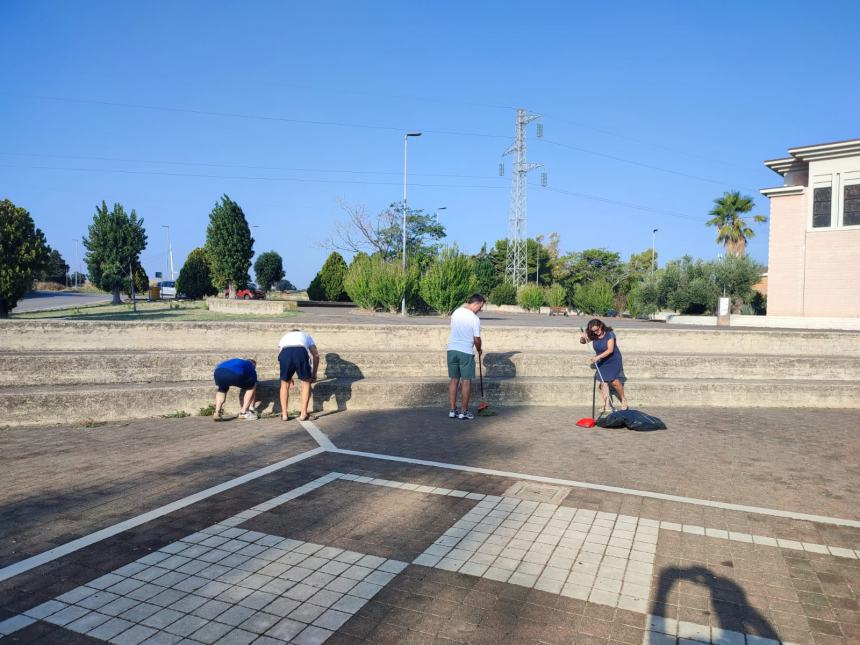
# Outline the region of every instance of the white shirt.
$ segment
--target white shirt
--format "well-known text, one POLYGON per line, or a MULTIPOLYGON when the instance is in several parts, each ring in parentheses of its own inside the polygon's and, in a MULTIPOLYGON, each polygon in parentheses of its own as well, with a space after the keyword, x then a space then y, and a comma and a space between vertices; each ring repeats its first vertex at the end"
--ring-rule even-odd
POLYGON ((454 350, 469 354, 473 353, 474 337, 480 337, 480 319, 476 314, 466 307, 461 307, 451 314, 451 329, 448 344, 448 350, 454 350))
POLYGON ((313 338, 305 332, 301 331, 292 331, 285 334, 281 339, 278 344, 279 349, 286 347, 303 347, 308 350, 315 345, 313 338))

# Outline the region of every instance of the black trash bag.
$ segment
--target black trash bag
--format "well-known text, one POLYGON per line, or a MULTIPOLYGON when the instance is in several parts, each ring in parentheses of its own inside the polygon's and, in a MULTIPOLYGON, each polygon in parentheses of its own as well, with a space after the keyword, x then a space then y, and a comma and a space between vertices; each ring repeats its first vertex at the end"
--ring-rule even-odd
POLYGON ((638 410, 628 409, 620 413, 625 415, 627 428, 636 431, 649 431, 666 429, 667 427, 661 419, 638 410))
POLYGON ((657 417, 650 415, 638 410, 629 409, 627 410, 617 410, 602 416, 595 421, 597 425, 604 428, 620 428, 625 427, 631 430, 638 431, 651 431, 655 430, 666 429, 665 423, 657 417))
POLYGON ((602 414, 596 421, 597 426, 605 428, 622 428, 626 427, 627 422, 625 417, 623 415, 623 411, 613 411, 607 414, 602 414))

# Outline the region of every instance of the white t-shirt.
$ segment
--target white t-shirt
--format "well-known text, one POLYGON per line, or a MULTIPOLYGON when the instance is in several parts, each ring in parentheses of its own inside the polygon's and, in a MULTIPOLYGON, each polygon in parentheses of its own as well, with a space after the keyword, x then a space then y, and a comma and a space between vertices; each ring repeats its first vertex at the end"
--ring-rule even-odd
POLYGON ((448 350, 454 350, 469 354, 473 354, 474 337, 480 337, 480 319, 476 314, 466 307, 461 307, 451 314, 451 329, 448 344, 448 350))
POLYGON ((285 347, 303 347, 308 350, 315 345, 313 338, 305 332, 301 331, 292 331, 285 334, 278 343, 278 348, 281 349, 285 347))

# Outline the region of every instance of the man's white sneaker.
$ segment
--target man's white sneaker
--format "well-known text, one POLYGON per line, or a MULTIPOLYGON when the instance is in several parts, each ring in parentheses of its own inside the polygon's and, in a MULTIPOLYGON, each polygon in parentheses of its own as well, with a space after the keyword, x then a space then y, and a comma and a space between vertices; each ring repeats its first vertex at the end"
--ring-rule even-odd
POLYGON ((448 418, 453 419, 457 418, 458 416, 458 411, 454 409, 451 410, 449 410, 448 417, 448 418))
POLYGON ((248 411, 244 413, 240 413, 239 417, 240 419, 249 420, 258 420, 258 417, 256 413, 250 410, 248 410, 248 411))
POLYGON ((468 410, 464 410, 466 411, 461 411, 458 415, 458 419, 463 420, 472 420, 474 419, 474 415, 468 410))

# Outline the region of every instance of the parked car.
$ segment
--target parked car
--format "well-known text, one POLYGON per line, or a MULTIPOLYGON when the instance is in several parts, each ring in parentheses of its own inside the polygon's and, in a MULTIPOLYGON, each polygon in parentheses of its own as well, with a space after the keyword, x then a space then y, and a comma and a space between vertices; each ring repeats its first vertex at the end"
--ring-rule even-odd
POLYGON ((176 290, 176 285, 175 281, 163 281, 156 284, 160 289, 160 297, 163 299, 174 299, 177 297, 176 290))
MULTIPOLYGON (((250 283, 245 287, 236 290, 236 299, 265 299, 265 293, 258 288, 256 284, 250 283)), ((229 299, 229 291, 225 291, 224 297, 229 299)))

